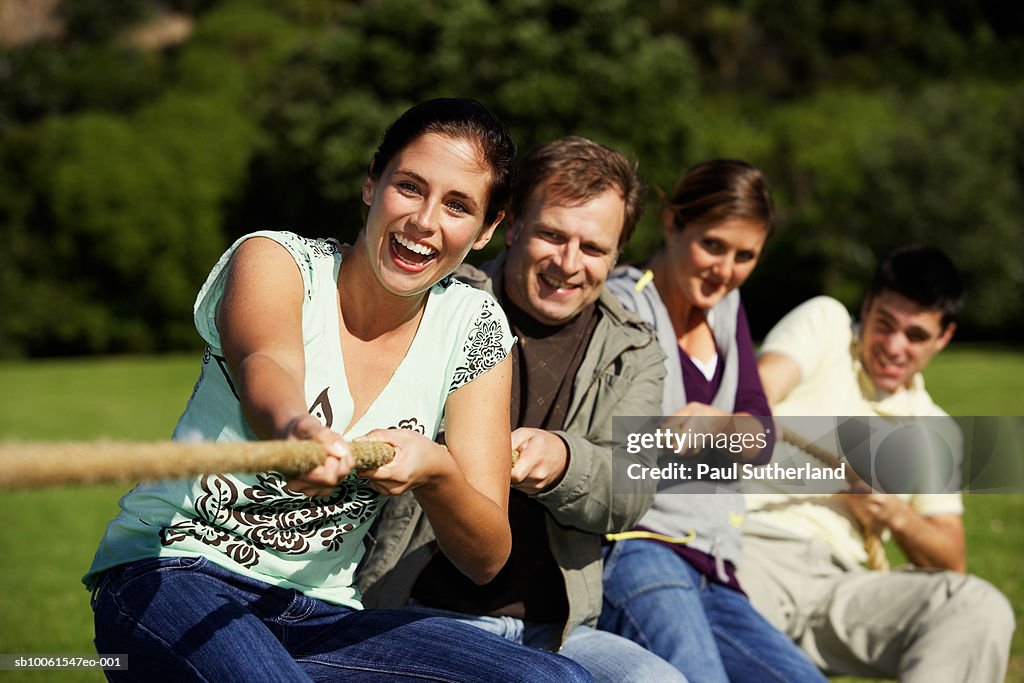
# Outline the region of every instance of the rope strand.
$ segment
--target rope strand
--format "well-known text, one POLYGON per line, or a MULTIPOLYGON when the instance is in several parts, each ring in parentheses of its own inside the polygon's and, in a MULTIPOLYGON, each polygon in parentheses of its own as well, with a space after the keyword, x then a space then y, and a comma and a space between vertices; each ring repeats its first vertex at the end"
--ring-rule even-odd
MULTIPOLYGON (((36 442, 0 443, 0 489, 27 488, 70 484, 119 483, 188 477, 229 472, 250 473, 275 470, 289 478, 309 471, 322 464, 327 454, 319 443, 300 440, 270 440, 242 442, 161 442, 151 443, 107 441, 54 443, 36 442)), ((354 457, 356 469, 367 469, 381 466, 391 461, 396 451, 390 443, 375 441, 351 441, 349 445, 354 457)))

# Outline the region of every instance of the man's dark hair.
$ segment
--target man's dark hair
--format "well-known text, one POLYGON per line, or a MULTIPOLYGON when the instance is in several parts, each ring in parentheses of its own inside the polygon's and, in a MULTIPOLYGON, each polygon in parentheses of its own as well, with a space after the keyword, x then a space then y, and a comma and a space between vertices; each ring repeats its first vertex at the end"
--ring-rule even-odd
POLYGON ((896 248, 887 255, 876 269, 867 296, 868 301, 885 291, 895 292, 925 308, 941 311, 943 329, 954 321, 963 304, 964 293, 961 279, 957 268, 944 252, 935 247, 913 244, 896 248))

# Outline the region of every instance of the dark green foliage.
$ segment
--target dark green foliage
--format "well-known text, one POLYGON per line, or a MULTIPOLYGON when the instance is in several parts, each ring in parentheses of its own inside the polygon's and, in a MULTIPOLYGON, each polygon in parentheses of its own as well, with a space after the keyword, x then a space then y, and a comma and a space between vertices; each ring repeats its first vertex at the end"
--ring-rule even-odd
POLYGON ((36 121, 47 116, 96 109, 118 112, 126 112, 159 94, 162 64, 156 55, 121 47, 85 44, 74 44, 58 50, 48 45, 34 45, 8 52, 0 52, 0 91, 5 94, 0 100, 0 133, 11 125, 36 121))
POLYGON ((58 6, 58 13, 64 23, 66 32, 72 40, 86 42, 104 42, 114 39, 120 31, 137 23, 144 18, 153 8, 152 4, 146 0, 120 0, 113 2, 106 0, 73 0, 68 2, 61 2, 58 6))
MULTIPOLYGON (((259 228, 288 228, 304 234, 354 238, 361 224, 360 186, 383 127, 411 103, 438 95, 480 98, 510 126, 522 151, 569 133, 588 136, 636 156, 651 191, 646 214, 622 260, 643 259, 660 243, 658 191, 669 188, 683 169, 708 156, 741 157, 763 167, 775 187, 780 228, 744 291, 756 337, 793 305, 824 291, 855 307, 878 256, 895 244, 912 240, 936 243, 954 253, 971 289, 960 336, 1024 340, 1024 155, 1024 94, 1018 68, 1024 61, 1024 11, 1011 3, 818 0, 782 4, 756 0, 664 0, 651 4, 616 0, 372 0, 223 1, 68 0, 60 4, 65 30, 62 39, 0 50, 0 357, 178 348, 198 342, 191 323, 191 302, 215 258, 234 236, 259 228), (195 28, 186 43, 159 51, 140 51, 124 41, 125 31, 168 10, 191 14, 195 28)), ((483 255, 493 255, 502 245, 500 234, 483 255)))
POLYGON ((17 271, 23 280, 12 295, 9 324, 19 322, 18 334, 33 352, 106 351, 179 347, 193 336, 190 330, 190 304, 198 284, 221 248, 220 207, 241 180, 252 132, 248 122, 221 102, 171 93, 127 119, 96 113, 50 120, 39 131, 28 179, 38 194, 34 207, 28 207, 25 227, 14 228, 20 258, 17 271))
MULTIPOLYGON (((190 306, 201 283, 224 246, 223 225, 228 204, 239 192, 256 138, 256 126, 248 111, 250 93, 266 70, 266 54, 281 49, 291 36, 279 18, 250 9, 213 11, 199 27, 193 39, 170 63, 172 76, 151 97, 126 113, 98 100, 83 111, 8 128, 0 143, 0 176, 11 181, 0 189, 0 222, 9 246, 0 290, 6 309, 0 337, 0 354, 56 354, 180 348, 196 344, 190 306)), ((68 80, 100 77, 87 68, 68 80)))
POLYGON ((1019 254, 1024 253, 1024 169, 1021 152, 1024 135, 1024 84, 944 83, 908 93, 886 95, 852 91, 831 91, 775 110, 767 118, 766 145, 754 145, 764 155, 760 160, 779 187, 778 198, 784 209, 784 227, 746 287, 745 296, 762 333, 784 310, 818 292, 828 292, 856 310, 875 263, 891 248, 909 242, 934 243, 949 252, 965 275, 969 299, 961 318, 961 336, 1020 338, 1024 313, 1024 268, 1019 254), (774 316, 760 317, 765 310, 774 316))
POLYGON ((712 92, 736 92, 748 97, 800 97, 832 86, 882 87, 896 85, 909 88, 926 79, 957 77, 1016 78, 1024 51, 1024 11, 1019 4, 988 0, 972 2, 965 0, 809 0, 781 3, 770 0, 664 0, 642 5, 662 31, 683 36, 692 45, 701 63, 704 85, 712 92))
POLYGON ((354 7, 344 19, 304 46, 280 68, 263 98, 266 114, 263 127, 270 137, 258 158, 236 232, 244 232, 261 220, 313 233, 353 237, 359 227, 359 190, 372 152, 386 123, 414 102, 432 97, 458 95, 479 98, 506 122, 523 152, 549 139, 575 133, 590 136, 640 158, 645 175, 662 184, 671 182, 688 153, 696 104, 695 69, 685 44, 673 36, 653 37, 648 22, 633 16, 624 0, 577 2, 526 0, 497 5, 480 1, 446 0, 423 4, 414 0, 383 0, 354 7))

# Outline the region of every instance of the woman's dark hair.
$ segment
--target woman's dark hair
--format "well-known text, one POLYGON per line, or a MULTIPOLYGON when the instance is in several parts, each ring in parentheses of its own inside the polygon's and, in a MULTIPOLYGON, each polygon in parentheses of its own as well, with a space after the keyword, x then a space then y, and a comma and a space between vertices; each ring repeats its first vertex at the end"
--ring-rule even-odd
POLYGON ((674 212, 674 224, 679 231, 690 225, 708 225, 731 218, 742 218, 762 222, 769 238, 774 230, 774 209, 769 185, 761 171, 744 161, 729 159, 712 159, 693 166, 684 173, 668 198, 668 207, 674 212))
POLYGON ((435 134, 458 140, 466 140, 476 144, 492 176, 484 220, 485 224, 493 223, 499 213, 507 210, 510 199, 515 155, 515 145, 507 129, 480 102, 465 98, 437 98, 412 106, 386 129, 370 164, 369 178, 377 180, 392 158, 421 135, 435 134))

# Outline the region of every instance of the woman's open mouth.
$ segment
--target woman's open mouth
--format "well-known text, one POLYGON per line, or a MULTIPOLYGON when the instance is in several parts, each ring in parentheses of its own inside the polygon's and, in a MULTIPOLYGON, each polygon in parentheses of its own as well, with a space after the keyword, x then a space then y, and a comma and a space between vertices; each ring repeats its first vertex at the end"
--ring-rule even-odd
POLYGON ((393 260, 400 266, 409 271, 418 271, 424 268, 437 257, 438 252, 431 247, 416 242, 398 233, 392 233, 389 242, 390 250, 393 260))

